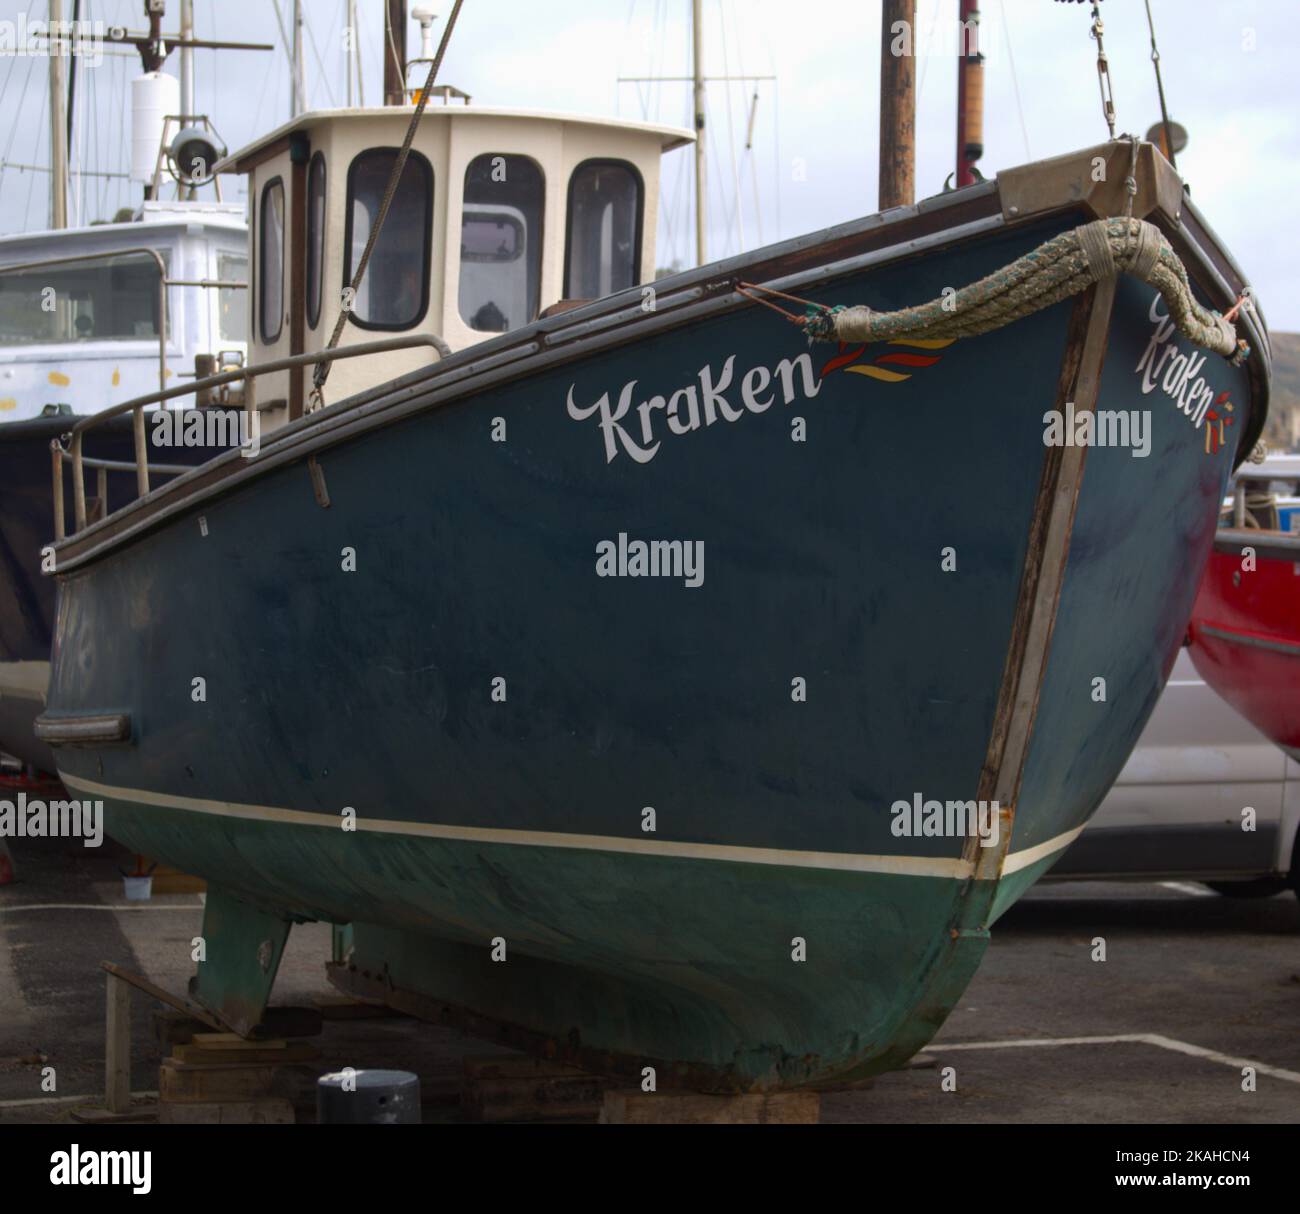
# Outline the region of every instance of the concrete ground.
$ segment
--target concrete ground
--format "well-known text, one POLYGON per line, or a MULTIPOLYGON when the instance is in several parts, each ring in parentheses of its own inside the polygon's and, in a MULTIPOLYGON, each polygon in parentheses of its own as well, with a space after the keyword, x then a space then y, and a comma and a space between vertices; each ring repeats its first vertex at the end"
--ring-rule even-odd
MULTIPOLYGON (((926 1055, 935 1063, 882 1077, 868 1090, 824 1097, 823 1122, 1295 1123, 1300 1117, 1300 905, 1291 893, 1259 901, 1227 900, 1191 884, 1092 883, 1036 887, 997 924, 983 967, 926 1055), (1243 1091, 1244 1067, 1254 1067, 1254 1091, 1243 1091), (1098 937, 1105 940, 1105 960, 1092 959, 1098 937)), ((0 889, 0 1122, 61 1120, 103 1087, 104 960, 111 960, 179 994, 193 971, 190 940, 199 933, 203 908, 197 895, 160 896, 145 904, 125 903, 116 867, 125 857, 63 841, 10 841, 20 882, 0 889), (55 1067, 56 1093, 41 1091, 43 1069, 55 1067)), ((463 1056, 496 1053, 492 1045, 403 1018, 326 1023, 319 1071, 345 1065, 410 1068, 423 1078, 427 1119, 455 1119, 453 1099, 463 1056)), ((306 1005, 333 991, 323 976, 330 935, 327 925, 305 925, 292 931, 274 996, 277 1004, 306 1005)), ((144 1093, 157 1088, 159 1052, 149 1021, 154 1000, 134 994, 132 1089, 144 1093)))

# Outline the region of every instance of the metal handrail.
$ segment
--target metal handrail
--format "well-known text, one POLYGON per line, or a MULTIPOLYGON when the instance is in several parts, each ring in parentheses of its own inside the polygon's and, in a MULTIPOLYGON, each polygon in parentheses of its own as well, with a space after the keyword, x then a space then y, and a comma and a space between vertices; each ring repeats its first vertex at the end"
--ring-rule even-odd
MULTIPOLYGON (((273 372, 296 369, 318 363, 421 346, 432 347, 443 358, 450 357, 450 350, 441 338, 430 334, 413 334, 407 336, 288 356, 255 366, 241 367, 125 401, 80 419, 71 429, 71 458, 74 476, 74 534, 86 527, 86 503, 84 470, 87 465, 107 472, 112 461, 90 461, 82 452, 84 434, 114 417, 132 411, 134 419, 135 465, 122 465, 122 471, 134 466, 140 497, 149 492, 149 465, 144 433, 144 410, 146 406, 273 372)), ((57 539, 64 539, 62 480, 62 459, 56 455, 54 461, 55 522, 57 539)), ((245 394, 245 411, 251 418, 254 407, 251 392, 245 394)))
MULTIPOLYGON (((65 539, 65 528, 62 463, 73 463, 71 453, 63 447, 61 440, 56 438, 50 441, 53 463, 54 509, 56 541, 65 539)), ((97 472, 97 494, 107 515, 107 472, 135 472, 135 463, 86 457, 83 461, 84 467, 97 472)), ((153 464, 151 470, 165 476, 178 476, 190 470, 190 466, 153 464)))

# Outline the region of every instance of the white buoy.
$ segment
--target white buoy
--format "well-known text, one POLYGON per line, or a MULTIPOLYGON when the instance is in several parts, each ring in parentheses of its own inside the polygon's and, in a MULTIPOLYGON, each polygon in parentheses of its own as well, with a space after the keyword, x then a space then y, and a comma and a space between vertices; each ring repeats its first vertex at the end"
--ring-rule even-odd
POLYGON ((176 78, 162 72, 149 72, 131 80, 132 145, 131 166, 131 181, 146 184, 152 183, 166 116, 180 114, 180 85, 176 78))

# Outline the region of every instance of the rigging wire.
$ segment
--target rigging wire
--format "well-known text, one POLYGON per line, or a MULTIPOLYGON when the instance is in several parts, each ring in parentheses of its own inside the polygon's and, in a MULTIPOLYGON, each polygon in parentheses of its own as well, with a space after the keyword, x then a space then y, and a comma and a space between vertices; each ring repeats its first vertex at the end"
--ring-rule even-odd
MULTIPOLYGON (((726 0, 719 0, 718 10, 719 16, 720 39, 723 53, 724 81, 726 101, 728 143, 732 170, 734 219, 738 237, 737 253, 743 252, 745 247, 745 234, 742 208, 741 185, 737 156, 733 117, 732 95, 733 91, 730 71, 727 29, 726 0)), ((730 220, 728 227, 729 239, 732 228, 730 220)))
MULTIPOLYGON (((304 5, 303 16, 303 24, 307 34, 307 40, 320 73, 319 78, 323 83, 331 107, 337 107, 338 104, 331 81, 320 54, 312 27, 304 5)), ((309 108, 307 95, 309 91, 304 80, 303 94, 304 109, 309 108)))
MULTIPOLYGON (((758 186, 757 169, 757 154, 753 144, 753 129, 756 122, 760 88, 756 79, 752 82, 754 90, 746 123, 746 142, 742 158, 742 174, 745 160, 750 170, 753 199, 754 220, 757 231, 757 248, 764 245, 761 200, 758 186)), ((735 14, 736 0, 731 0, 736 29, 742 31, 737 46, 737 69, 742 81, 742 88, 750 82, 745 70, 744 53, 744 27, 735 14)), ((738 180, 737 186, 738 196, 742 187, 738 180)))
MULTIPOLYGON (((296 77, 292 48, 283 18, 279 0, 272 0, 274 11, 281 40, 289 67, 291 91, 299 109, 305 109, 305 99, 302 95, 301 82, 296 77)), ((291 103, 291 112, 295 104, 291 103)))
POLYGON ((1150 34, 1151 54, 1157 86, 1162 119, 1165 147, 1165 154, 1171 166, 1176 167, 1176 163, 1170 122, 1162 79, 1159 54, 1150 1, 1146 0, 1145 6, 1150 34))
MULTIPOLYGON (((441 40, 416 104, 402 144, 395 159, 377 215, 371 227, 355 273, 349 287, 354 297, 363 277, 404 171, 419 122, 426 108, 430 93, 436 79, 464 0, 455 1, 441 40)), ((314 407, 323 407, 323 389, 332 366, 331 362, 321 362, 316 365, 311 396, 314 407)), ((349 308, 342 306, 325 349, 332 350, 337 346, 349 316, 349 308)))
MULTIPOLYGON (((23 232, 27 232, 31 214, 32 191, 37 174, 31 174, 29 181, 29 186, 25 208, 23 232)), ((41 110, 39 115, 36 130, 44 129, 48 116, 49 90, 43 89, 41 110)), ((48 175, 50 188, 49 195, 53 193, 53 179, 54 175, 51 171, 48 175)))
POLYGON ((1016 106, 1023 138, 1026 161, 1032 160, 1032 155, 1020 90, 1011 39, 1010 26, 1006 13, 1005 0, 999 0, 1002 27, 1008 58, 1016 106))

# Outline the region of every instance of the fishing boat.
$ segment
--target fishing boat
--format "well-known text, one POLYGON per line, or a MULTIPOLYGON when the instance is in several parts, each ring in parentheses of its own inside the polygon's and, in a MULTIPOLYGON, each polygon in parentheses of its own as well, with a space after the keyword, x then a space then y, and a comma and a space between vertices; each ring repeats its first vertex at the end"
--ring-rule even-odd
POLYGON ((1191 659, 1206 682, 1255 726, 1293 758, 1300 760, 1300 708, 1296 693, 1300 672, 1300 519, 1293 491, 1300 476, 1300 457, 1272 455, 1258 464, 1244 464, 1237 474, 1235 492, 1226 510, 1194 608, 1189 633, 1191 659), (1281 482, 1292 494, 1279 501, 1272 487, 1281 482))
MULTIPOLYGON (((694 133, 611 120, 423 102, 303 115, 229 158, 248 177, 253 258, 246 399, 276 401, 280 419, 253 459, 228 452, 95 521, 81 509, 53 550, 59 599, 49 701, 37 727, 73 795, 102 801, 115 838, 210 882, 194 998, 234 1032, 256 1032, 293 922, 347 924, 351 941, 329 970, 339 988, 602 1074, 716 1093, 849 1086, 902 1063, 933 1036, 975 972, 995 921, 1079 834, 1131 752, 1180 649, 1230 473, 1264 425, 1269 378, 1268 337, 1239 270, 1155 145, 1120 138, 657 281, 651 280, 659 156, 694 133)), ((108 414, 76 423, 71 477, 81 484, 79 460, 108 414)))
MULTIPOLYGON (((50 45, 50 225, 48 230, 0 237, 0 750, 44 771, 54 770, 54 756, 33 734, 32 723, 44 706, 53 631, 54 589, 42 572, 42 553, 56 527, 50 491, 51 448, 79 418, 184 378, 193 379, 244 361, 247 240, 243 204, 223 201, 220 187, 206 167, 216 164, 221 144, 208 117, 194 113, 192 48, 209 44, 192 38, 192 19, 169 47, 161 32, 164 5, 147 6, 150 31, 116 39, 140 49, 144 71, 131 81, 131 180, 142 188, 143 200, 108 222, 69 223, 69 94, 90 37, 74 22, 62 22, 55 4, 51 28, 69 31, 50 45), (160 70, 169 52, 179 46, 183 60, 180 80, 160 70), (174 185, 175 198, 164 198, 164 185, 174 185)), ((136 443, 154 437, 143 410, 139 420, 126 414, 107 424, 90 467, 95 474, 88 507, 91 518, 126 504, 149 485, 143 478, 134 486, 108 472, 135 469, 136 443)), ((163 478, 214 455, 214 445, 189 442, 158 451, 150 474, 163 478)), ((60 507, 73 511, 70 484, 60 507)), ((230 404, 229 394, 203 403, 230 404)))

